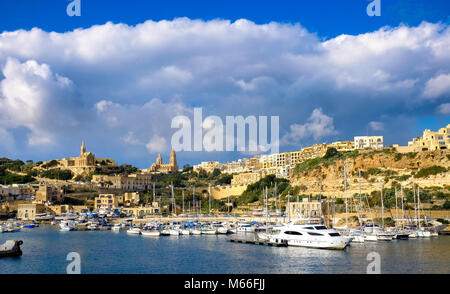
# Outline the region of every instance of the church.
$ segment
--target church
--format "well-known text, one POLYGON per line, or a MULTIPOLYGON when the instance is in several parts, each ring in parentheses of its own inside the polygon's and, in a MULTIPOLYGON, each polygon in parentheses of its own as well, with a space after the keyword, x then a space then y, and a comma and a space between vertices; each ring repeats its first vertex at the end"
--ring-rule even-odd
POLYGON ((62 168, 70 170, 76 174, 82 174, 87 173, 94 170, 96 165, 113 166, 117 166, 114 160, 109 158, 96 158, 94 154, 86 151, 86 146, 84 140, 83 140, 81 145, 81 149, 79 157, 66 158, 59 160, 59 163, 62 168))
POLYGON ((178 171, 178 167, 177 163, 176 154, 173 148, 172 149, 169 164, 163 164, 163 161, 161 155, 159 154, 155 163, 152 164, 149 170, 149 172, 156 172, 163 173, 174 172, 178 171))

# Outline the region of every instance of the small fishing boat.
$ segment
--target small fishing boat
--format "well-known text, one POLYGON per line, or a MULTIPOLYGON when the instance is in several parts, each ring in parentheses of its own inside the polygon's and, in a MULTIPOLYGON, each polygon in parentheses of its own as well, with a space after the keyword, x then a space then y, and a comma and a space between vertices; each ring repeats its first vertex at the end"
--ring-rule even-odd
POLYGON ((117 223, 118 224, 114 224, 111 228, 112 231, 119 232, 121 228, 121 224, 117 223))
POLYGON ((201 234, 208 235, 215 235, 217 234, 217 230, 211 227, 207 226, 206 227, 202 227, 201 230, 201 234))
POLYGON ((153 228, 143 228, 145 229, 141 230, 141 234, 144 236, 157 237, 161 235, 161 232, 153 228))
POLYGON ((76 230, 77 226, 75 222, 72 220, 65 220, 61 222, 59 226, 60 226, 60 231, 69 231, 76 230))
POLYGON ((141 234, 141 229, 137 227, 131 227, 127 230, 127 234, 133 235, 137 235, 141 234))
POLYGON ((170 228, 169 230, 169 234, 173 236, 179 236, 180 234, 180 230, 177 228, 170 228))
POLYGON ((20 226, 14 223, 8 223, 5 228, 4 232, 10 232, 8 233, 17 232, 21 230, 20 226))
POLYGON ((20 247, 23 243, 23 241, 21 240, 7 240, 4 244, 0 245, 0 258, 3 257, 18 257, 22 255, 22 251, 20 247))
POLYGON ((160 231, 160 235, 165 236, 169 236, 170 234, 170 230, 168 228, 164 228, 160 231))

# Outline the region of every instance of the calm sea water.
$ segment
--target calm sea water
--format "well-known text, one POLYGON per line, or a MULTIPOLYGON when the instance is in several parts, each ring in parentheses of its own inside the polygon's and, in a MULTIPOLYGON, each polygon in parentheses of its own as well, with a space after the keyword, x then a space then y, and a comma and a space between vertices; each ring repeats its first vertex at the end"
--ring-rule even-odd
POLYGON ((84 231, 60 232, 54 227, 44 225, 34 229, 24 229, 20 233, 0 233, 0 244, 9 239, 23 240, 23 256, 19 258, 0 258, 0 273, 41 273, 64 274, 69 263, 66 259, 68 252, 78 252, 81 257, 81 273, 179 273, 183 274, 208 273, 224 274, 231 273, 248 273, 259 274, 282 273, 292 274, 305 273, 366 273, 367 263, 367 254, 374 251, 381 255, 381 273, 450 273, 450 236, 441 236, 435 238, 404 241, 400 240, 382 243, 353 244, 344 251, 337 251, 290 247, 282 248, 226 242, 228 236, 164 236, 157 238, 128 235, 124 232, 100 231, 84 231))

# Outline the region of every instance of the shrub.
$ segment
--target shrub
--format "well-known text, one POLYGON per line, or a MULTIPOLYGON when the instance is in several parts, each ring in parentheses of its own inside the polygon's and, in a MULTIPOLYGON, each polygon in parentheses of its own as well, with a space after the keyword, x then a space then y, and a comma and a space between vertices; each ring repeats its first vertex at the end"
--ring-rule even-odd
POLYGON ((420 169, 414 176, 416 178, 420 178, 427 177, 433 175, 439 174, 447 171, 448 170, 444 167, 440 166, 430 166, 432 167, 424 168, 420 169))

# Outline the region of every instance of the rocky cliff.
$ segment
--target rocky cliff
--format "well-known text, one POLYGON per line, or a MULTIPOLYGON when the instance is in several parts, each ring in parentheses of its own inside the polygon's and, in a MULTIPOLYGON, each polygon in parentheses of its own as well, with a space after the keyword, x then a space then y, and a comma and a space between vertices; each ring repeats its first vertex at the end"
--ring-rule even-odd
POLYGON ((381 151, 364 151, 341 154, 327 159, 323 158, 304 163, 291 174, 290 181, 292 186, 297 186, 305 193, 317 194, 322 190, 323 194, 340 197, 344 196, 344 161, 346 166, 348 196, 359 192, 358 170, 361 170, 361 186, 363 193, 380 190, 381 186, 390 187, 395 184, 399 183, 406 187, 412 187, 412 182, 421 187, 433 187, 450 188, 450 150, 444 150, 402 154, 398 153, 391 149, 385 149, 381 151))

